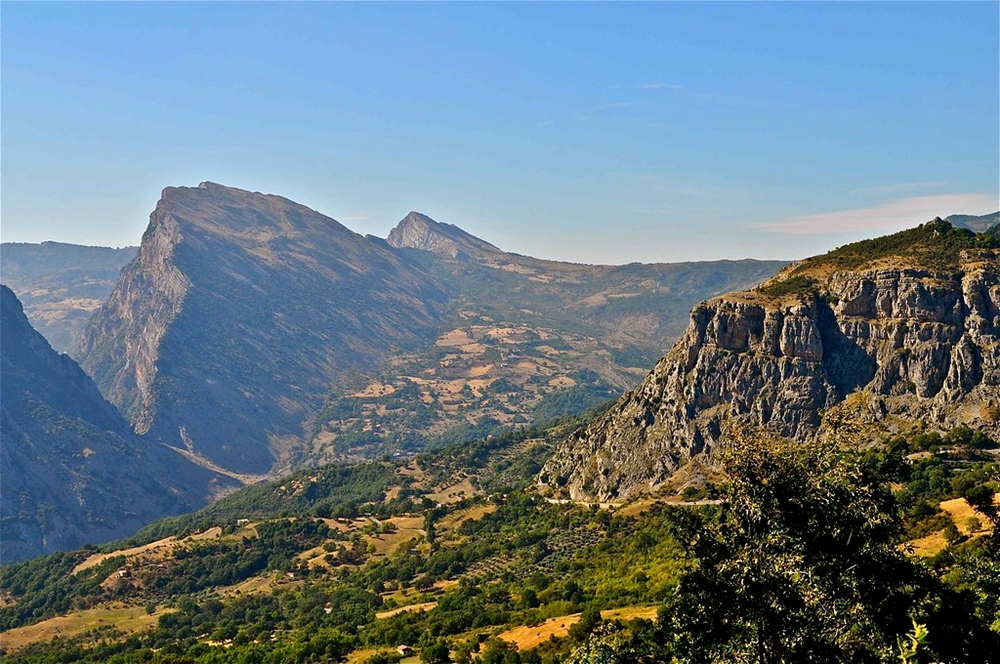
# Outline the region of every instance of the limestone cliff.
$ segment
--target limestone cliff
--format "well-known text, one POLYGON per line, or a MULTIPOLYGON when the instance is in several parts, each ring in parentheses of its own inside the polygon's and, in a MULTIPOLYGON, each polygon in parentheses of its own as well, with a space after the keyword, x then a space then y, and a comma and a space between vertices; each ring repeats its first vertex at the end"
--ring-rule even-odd
POLYGON ((726 295, 695 306, 686 332, 637 389, 625 395, 608 413, 564 442, 539 476, 543 483, 567 489, 573 498, 620 498, 661 484, 689 459, 709 457, 721 440, 726 420, 741 420, 767 428, 780 435, 801 440, 818 433, 823 413, 850 398, 865 404, 864 415, 874 420, 925 421, 937 426, 966 423, 995 437, 1000 434, 1000 259, 996 239, 955 228, 937 219, 910 231, 844 247, 824 256, 793 264, 757 289, 726 295))

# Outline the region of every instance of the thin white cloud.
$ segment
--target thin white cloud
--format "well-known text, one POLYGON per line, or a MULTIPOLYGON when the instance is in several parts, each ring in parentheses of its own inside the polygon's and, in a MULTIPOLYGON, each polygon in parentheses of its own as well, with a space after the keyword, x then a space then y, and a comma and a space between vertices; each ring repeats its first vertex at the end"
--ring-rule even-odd
POLYGON ((856 194, 901 194, 934 187, 939 188, 948 185, 948 181, 924 181, 920 182, 898 183, 868 187, 854 190, 849 193, 856 194))
POLYGON ((819 235, 861 231, 874 233, 901 230, 932 219, 937 216, 944 217, 953 214, 986 214, 997 211, 1000 204, 995 194, 948 194, 905 198, 864 208, 798 216, 754 224, 751 227, 778 234, 799 235, 819 235))
POLYGON ((624 108, 636 106, 634 102, 615 102, 601 105, 594 108, 594 110, 602 110, 618 108, 624 108))

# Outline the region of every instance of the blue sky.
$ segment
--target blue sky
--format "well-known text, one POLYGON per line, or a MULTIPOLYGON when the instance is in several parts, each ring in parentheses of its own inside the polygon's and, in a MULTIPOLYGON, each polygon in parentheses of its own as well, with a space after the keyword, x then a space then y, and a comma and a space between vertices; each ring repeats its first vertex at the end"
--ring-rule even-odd
POLYGON ((548 3, 457 4, 19 3, 2 3, 0 236, 5 241, 55 240, 115 246, 137 244, 162 187, 211 181, 288 196, 335 218, 358 232, 383 235, 412 208, 458 225, 506 249, 546 258, 592 262, 671 261, 722 258, 798 258, 950 213, 986 213, 1000 208, 1000 90, 1000 3, 548 3))

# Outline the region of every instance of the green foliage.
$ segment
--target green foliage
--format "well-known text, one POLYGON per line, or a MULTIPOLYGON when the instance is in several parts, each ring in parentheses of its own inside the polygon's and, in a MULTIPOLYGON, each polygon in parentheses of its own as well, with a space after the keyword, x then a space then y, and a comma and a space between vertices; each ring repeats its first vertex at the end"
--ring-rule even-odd
POLYGON ((94 566, 74 574, 72 570, 87 557, 87 551, 70 553, 62 552, 4 567, 0 580, 0 588, 17 600, 14 604, 0 608, 0 630, 6 630, 39 621, 69 610, 72 606, 92 604, 104 599, 109 599, 110 595, 101 587, 101 583, 124 563, 124 556, 113 556, 94 566))
POLYGON ((584 383, 547 395, 532 411, 532 416, 535 422, 546 423, 561 417, 579 415, 592 409, 611 406, 609 401, 617 396, 613 388, 602 383, 584 383))
POLYGON ((785 279, 771 283, 766 286, 761 287, 761 291, 772 297, 782 297, 788 295, 798 295, 815 294, 817 291, 817 283, 815 279, 801 275, 795 275, 785 279))
POLYGON ((818 283, 814 275, 816 270, 828 267, 840 270, 853 270, 887 257, 913 258, 922 268, 950 274, 954 277, 958 277, 959 258, 962 251, 972 249, 1000 249, 1000 239, 992 232, 977 234, 967 229, 954 227, 947 221, 936 219, 919 226, 893 234, 846 245, 818 257, 810 258, 791 270, 787 277, 761 288, 761 292, 773 297, 780 297, 788 295, 814 295, 819 293, 818 283))
MULTIPOLYGON (((995 477, 968 431, 895 439, 861 453, 835 443, 791 446, 750 439, 737 441, 738 451, 721 457, 730 481, 721 488, 722 505, 673 507, 654 502, 634 517, 572 504, 549 504, 531 491, 532 477, 556 438, 579 423, 571 418, 550 428, 523 429, 418 455, 416 463, 437 488, 467 477, 487 492, 449 505, 437 505, 387 462, 325 467, 256 487, 221 507, 177 524, 180 528, 224 524, 226 536, 187 543, 159 567, 136 569, 117 597, 139 605, 169 604, 178 610, 161 617, 154 631, 125 639, 107 632, 30 648, 17 656, 22 661, 147 662, 337 661, 354 648, 417 645, 426 661, 443 661, 453 650, 456 660, 521 664, 544 662, 651 664, 670 661, 897 661, 913 619, 929 630, 917 658, 982 662, 1000 631, 1000 569, 992 535, 959 541, 926 567, 904 556, 900 547, 910 513, 936 500, 964 493, 985 506, 995 477), (339 533, 316 518, 319 505, 344 506, 374 514, 423 515, 427 537, 402 544, 394 554, 370 557, 361 532, 339 533), (584 614, 568 635, 524 654, 487 635, 507 626, 531 624, 577 612, 584 614), (658 623, 601 621, 600 609, 662 604, 658 623), (271 593, 211 596, 211 591, 262 574, 281 580, 271 593), (436 609, 375 619, 375 611, 396 606, 388 596, 403 588, 411 601, 437 601, 436 609), (299 555, 320 546, 330 553, 333 570, 305 566, 299 555), (234 517, 255 513, 254 533, 235 526, 234 517), (938 451, 907 458, 923 445, 938 451), (889 482, 901 487, 895 499, 889 482)), ((43 609, 18 619, 20 625, 35 621, 68 595, 77 608, 110 598, 99 585, 118 562, 89 576, 67 574, 87 552, 41 559, 3 570, 3 589, 19 601, 1 610, 43 609)), ((374 523, 363 531, 376 536, 392 529, 374 523)))
POLYGON ((779 662, 876 660, 893 651, 896 636, 906 631, 914 614, 942 636, 929 645, 935 653, 964 661, 981 661, 997 635, 987 637, 982 625, 971 619, 955 620, 956 611, 970 617, 972 607, 909 559, 896 547, 902 524, 885 476, 874 471, 858 453, 828 442, 794 446, 746 438, 721 460, 731 482, 724 491, 723 519, 708 526, 695 522, 685 532, 698 565, 685 574, 663 614, 663 641, 672 644, 674 655, 681 661, 779 662))
POLYGON ((139 531, 133 537, 103 546, 107 550, 142 545, 169 535, 186 535, 215 526, 233 527, 239 519, 266 519, 286 515, 320 514, 328 517, 342 511, 351 515, 359 513, 363 506, 372 507, 382 502, 389 487, 397 478, 395 465, 382 462, 367 462, 358 464, 334 464, 298 472, 279 480, 250 486, 197 512, 159 521, 139 531))
POLYGON ((890 256, 916 256, 923 264, 932 269, 948 270, 957 267, 959 254, 962 250, 978 248, 998 248, 1000 244, 990 236, 975 233, 967 229, 953 227, 949 222, 937 218, 920 226, 893 234, 846 245, 817 258, 809 260, 794 272, 799 271, 810 265, 831 264, 840 269, 853 269, 870 262, 890 256))

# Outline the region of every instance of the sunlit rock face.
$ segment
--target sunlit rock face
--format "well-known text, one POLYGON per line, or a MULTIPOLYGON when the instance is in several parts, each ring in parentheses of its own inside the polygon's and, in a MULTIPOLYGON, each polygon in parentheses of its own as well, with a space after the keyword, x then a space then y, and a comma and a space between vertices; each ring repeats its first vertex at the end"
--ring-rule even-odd
POLYGON ((957 231, 939 220, 887 239, 898 241, 855 245, 790 266, 760 288, 712 299, 693 308, 687 331, 637 389, 623 396, 611 411, 564 442, 539 476, 542 483, 567 490, 573 498, 617 499, 661 485, 681 466, 696 456, 706 460, 723 441, 726 422, 743 421, 795 440, 806 440, 820 431, 824 414, 852 397, 864 405, 862 418, 887 423, 895 420, 948 427, 963 423, 995 437, 1000 434, 1000 280, 1000 257, 985 236, 960 235, 955 245, 937 252, 935 242, 948 243, 957 231))

